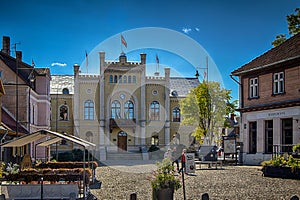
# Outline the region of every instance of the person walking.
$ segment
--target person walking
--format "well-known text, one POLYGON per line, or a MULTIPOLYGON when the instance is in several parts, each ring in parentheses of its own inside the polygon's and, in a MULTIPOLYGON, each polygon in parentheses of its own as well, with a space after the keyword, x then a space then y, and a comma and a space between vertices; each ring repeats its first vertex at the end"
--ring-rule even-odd
POLYGON ((186 174, 187 174, 186 171, 186 149, 184 149, 182 150, 181 159, 181 167, 179 171, 179 173, 184 172, 186 174))
POLYGON ((173 164, 173 167, 175 162, 177 169, 176 167, 178 173, 179 171, 179 163, 180 153, 178 153, 178 148, 177 150, 176 146, 174 146, 172 152, 172 166, 173 164))
POLYGON ((173 160, 172 155, 171 149, 169 147, 168 150, 165 152, 164 157, 165 158, 169 159, 171 162, 173 160))

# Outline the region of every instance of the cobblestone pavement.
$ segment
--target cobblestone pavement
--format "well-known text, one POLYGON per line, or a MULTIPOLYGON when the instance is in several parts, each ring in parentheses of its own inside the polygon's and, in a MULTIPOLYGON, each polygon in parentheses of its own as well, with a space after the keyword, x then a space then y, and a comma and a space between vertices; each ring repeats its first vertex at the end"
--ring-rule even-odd
MULTIPOLYGON (((225 200, 248 199, 255 200, 253 199, 265 200, 263 199, 277 200, 284 199, 288 200, 294 195, 300 196, 300 180, 295 180, 263 177, 259 166, 224 166, 223 169, 207 169, 196 170, 196 174, 185 176, 186 199, 191 200, 200 200, 203 193, 208 193, 210 199, 221 199, 225 200)), ((156 170, 155 161, 128 161, 124 162, 114 161, 111 161, 104 163, 108 166, 102 166, 98 168, 96 173, 97 179, 102 181, 102 189, 92 190, 92 193, 99 199, 112 199, 116 200, 121 199, 130 199, 130 194, 135 193, 137 194, 137 199, 144 200, 152 199, 152 191, 149 179, 151 171, 156 170)), ((183 199, 183 189, 181 188, 175 192, 174 196, 176 200, 183 199)))

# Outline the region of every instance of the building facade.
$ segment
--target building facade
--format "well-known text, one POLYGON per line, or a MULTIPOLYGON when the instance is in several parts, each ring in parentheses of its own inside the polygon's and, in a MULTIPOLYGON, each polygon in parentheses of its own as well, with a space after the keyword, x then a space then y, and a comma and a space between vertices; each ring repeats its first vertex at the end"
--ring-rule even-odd
POLYGON ((292 145, 300 142, 300 34, 297 34, 282 44, 272 49, 232 72, 232 75, 239 77, 240 105, 239 110, 241 114, 240 137, 244 147, 243 152, 243 161, 247 164, 260 164, 262 161, 271 159, 273 153, 287 153, 292 151, 292 145))
MULTIPOLYGON (((41 129, 50 129, 50 81, 51 77, 49 68, 35 68, 22 61, 22 51, 15 51, 16 58, 11 56, 10 41, 9 37, 4 36, 3 38, 2 49, 0 53, 0 73, 2 82, 6 93, 2 98, 2 107, 1 105, 2 113, 2 121, 10 131, 15 131, 15 137, 19 137, 25 134, 31 133, 41 129)), ((17 156, 22 156, 31 152, 32 156, 36 154, 36 159, 41 159, 45 158, 45 152, 44 147, 37 147, 37 151, 34 144, 33 144, 22 148, 16 148, 6 151, 11 153, 4 156, 5 162, 17 156)), ((12 139, 5 136, 2 141, 3 142, 12 139)))
MULTIPOLYGON (((198 78, 182 78, 170 77, 170 68, 164 68, 164 76, 146 76, 146 54, 140 54, 140 62, 128 62, 125 53, 121 54, 118 61, 109 62, 105 60, 105 52, 99 52, 100 65, 99 68, 100 74, 96 75, 84 75, 80 73, 80 66, 74 64, 74 97, 73 106, 74 128, 74 135, 97 144, 96 157, 101 160, 107 160, 107 155, 111 152, 138 152, 142 149, 150 147, 151 145, 166 146, 170 144, 173 135, 177 134, 182 144, 188 146, 191 141, 190 136, 194 127, 182 126, 181 122, 179 102, 182 97, 183 99, 190 89, 196 87, 199 83, 198 78)), ((142 159, 147 159, 147 155, 142 159)))

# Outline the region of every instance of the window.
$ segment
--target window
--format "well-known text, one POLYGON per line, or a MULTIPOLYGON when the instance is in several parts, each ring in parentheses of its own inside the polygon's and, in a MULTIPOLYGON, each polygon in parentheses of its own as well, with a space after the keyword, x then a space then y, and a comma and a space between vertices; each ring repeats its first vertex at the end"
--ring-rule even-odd
POLYGON ((258 96, 258 78, 251 78, 250 81, 250 89, 249 93, 250 91, 249 97, 252 98, 257 98, 258 96))
POLYGON ((124 106, 124 115, 125 119, 133 119, 134 117, 134 105, 131 101, 127 101, 124 106))
POLYGON ((116 119, 122 118, 120 116, 120 105, 119 101, 113 101, 111 107, 111 118, 116 119))
POLYGON ((293 122, 292 118, 288 118, 286 119, 282 119, 282 143, 283 147, 282 148, 282 152, 292 152, 293 136, 293 122))
POLYGON ((123 83, 127 83, 127 76, 125 74, 123 77, 123 83))
POLYGON ((180 109, 177 107, 176 106, 173 110, 172 115, 173 113, 173 122, 180 122, 180 109))
POLYGON ((61 107, 60 105, 59 113, 60 111, 60 115, 59 119, 65 121, 69 120, 68 119, 68 107, 66 105, 62 105, 61 107))
POLYGON ((65 94, 69 94, 69 89, 67 88, 63 88, 62 93, 65 94))
POLYGON ((132 78, 133 79, 133 83, 136 83, 136 76, 134 74, 132 78))
POLYGON ((94 104, 92 100, 86 100, 84 104, 84 120, 94 120, 94 104))
POLYGON ((249 153, 255 154, 257 151, 257 122, 250 122, 249 125, 249 153))
POLYGON ((284 73, 282 72, 278 72, 280 73, 275 73, 273 77, 273 94, 279 94, 284 93, 284 73))
POLYGON ((119 75, 119 83, 122 83, 122 75, 119 75))
POLYGON ((114 77, 114 83, 117 83, 118 81, 118 76, 116 74, 114 77))
POLYGON ((113 75, 110 75, 109 79, 109 83, 113 83, 113 75))
POLYGON ((273 151, 273 120, 266 120, 265 123, 265 153, 272 153, 273 151))
POLYGON ((131 76, 128 76, 128 83, 131 83, 131 76))
POLYGON ((150 120, 159 120, 160 118, 160 106, 158 102, 157 101, 153 101, 150 105, 150 120))
POLYGON ((151 138, 151 145, 153 145, 158 146, 159 144, 159 140, 158 133, 157 135, 153 135, 151 138))

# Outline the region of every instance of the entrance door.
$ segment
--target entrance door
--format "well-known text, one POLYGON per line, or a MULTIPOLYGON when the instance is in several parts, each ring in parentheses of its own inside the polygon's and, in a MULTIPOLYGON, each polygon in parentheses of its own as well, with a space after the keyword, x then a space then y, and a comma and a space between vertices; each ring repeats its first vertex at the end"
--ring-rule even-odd
POLYGON ((127 133, 123 131, 120 131, 118 134, 118 150, 121 151, 127 151, 127 133))

